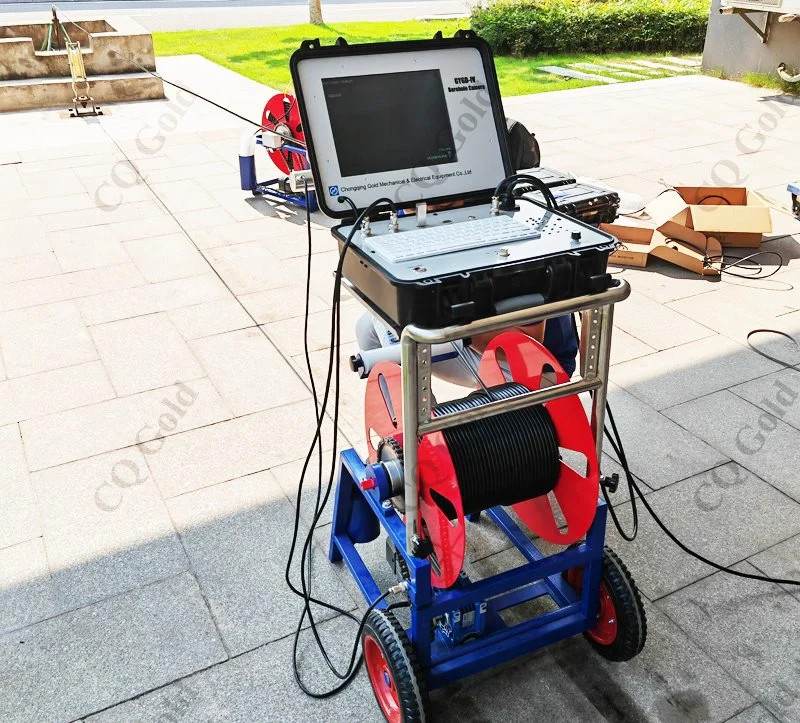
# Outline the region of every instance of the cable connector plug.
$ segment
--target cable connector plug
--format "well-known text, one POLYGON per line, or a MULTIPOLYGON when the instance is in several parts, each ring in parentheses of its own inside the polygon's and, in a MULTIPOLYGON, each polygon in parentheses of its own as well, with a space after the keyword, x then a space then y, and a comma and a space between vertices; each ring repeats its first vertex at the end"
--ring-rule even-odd
POLYGON ((490 211, 491 215, 495 216, 499 215, 500 205, 500 200, 499 196, 494 195, 491 200, 491 207, 490 211))
POLYGON ((394 594, 405 593, 408 589, 408 581, 403 581, 389 588, 388 591, 390 594, 394 594))
POLYGON ((371 224, 370 219, 366 216, 362 222, 361 228, 361 232, 363 237, 369 237, 372 235, 371 224))
POLYGON ((389 228, 392 233, 396 233, 399 229, 398 216, 397 212, 391 211, 389 218, 389 228))

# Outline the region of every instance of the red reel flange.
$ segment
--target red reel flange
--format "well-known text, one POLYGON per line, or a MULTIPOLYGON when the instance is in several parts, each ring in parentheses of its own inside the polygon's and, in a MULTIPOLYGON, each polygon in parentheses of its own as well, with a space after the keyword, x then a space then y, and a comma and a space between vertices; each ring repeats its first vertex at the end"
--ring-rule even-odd
MULTIPOLYGON (((594 438, 580 400, 575 395, 544 403, 555 429, 560 449, 578 453, 586 460, 587 474, 581 474, 561 460, 557 484, 552 491, 561 513, 553 509, 549 495, 542 495, 513 505, 514 510, 533 533, 552 543, 566 545, 581 539, 587 532, 594 518, 599 490, 599 467, 596 455, 594 438)), ((450 587, 457 579, 463 567, 466 546, 464 510, 461 491, 450 453, 442 432, 425 435, 420 441, 418 455, 418 532, 433 543, 432 582, 436 587, 450 587)), ((496 337, 487 348, 481 361, 479 375, 487 388, 509 382, 499 364, 504 363, 511 380, 533 390, 541 388, 543 373, 552 370, 558 384, 569 379, 557 361, 541 344, 519 332, 506 332, 496 337)), ((370 462, 376 462, 378 442, 384 437, 395 437, 402 445, 402 392, 400 367, 389 361, 374 366, 368 380, 365 403, 365 418, 370 462)))
MULTIPOLYGON (((264 109, 262 117, 262 127, 281 136, 290 144, 294 142, 301 147, 305 147, 305 139, 298 105, 296 99, 290 94, 277 94, 268 101, 264 109)), ((302 170, 307 167, 306 158, 302 154, 288 150, 267 148, 267 152, 273 162, 281 172, 288 175, 292 171, 302 170)))

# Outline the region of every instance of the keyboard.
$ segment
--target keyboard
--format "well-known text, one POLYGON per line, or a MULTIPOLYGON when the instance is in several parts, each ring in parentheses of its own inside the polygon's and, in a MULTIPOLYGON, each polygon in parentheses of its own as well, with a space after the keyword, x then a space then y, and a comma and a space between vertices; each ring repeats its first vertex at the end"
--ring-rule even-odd
POLYGON ((409 230, 369 238, 366 243, 389 261, 396 263, 459 251, 522 240, 539 238, 542 234, 527 224, 504 215, 499 215, 457 223, 409 230))

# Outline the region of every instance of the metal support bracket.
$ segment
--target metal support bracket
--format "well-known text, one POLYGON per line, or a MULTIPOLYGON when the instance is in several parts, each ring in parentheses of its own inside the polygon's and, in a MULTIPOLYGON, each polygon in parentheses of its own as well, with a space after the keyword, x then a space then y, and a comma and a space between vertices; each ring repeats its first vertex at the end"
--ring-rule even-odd
POLYGON ((725 14, 734 14, 740 16, 753 30, 757 34, 761 40, 762 44, 768 43, 770 35, 771 25, 771 12, 755 10, 751 10, 742 8, 727 8, 730 12, 725 14), (748 15, 754 12, 762 12, 765 16, 765 20, 763 29, 758 26, 748 15))
POLYGON ((406 551, 411 554, 414 538, 419 532, 416 527, 418 511, 418 444, 422 435, 516 409, 587 391, 593 391, 591 428, 595 436, 597 459, 601 460, 614 304, 627 298, 630 293, 630 286, 622 279, 617 285, 601 293, 583 296, 501 314, 462 325, 438 329, 426 329, 411 325, 405 326, 400 337, 401 351, 403 413, 404 490, 406 520, 406 551), (526 393, 513 398, 493 401, 476 409, 462 411, 431 418, 431 345, 448 343, 486 332, 494 332, 577 312, 584 312, 582 327, 582 379, 566 382, 526 393))

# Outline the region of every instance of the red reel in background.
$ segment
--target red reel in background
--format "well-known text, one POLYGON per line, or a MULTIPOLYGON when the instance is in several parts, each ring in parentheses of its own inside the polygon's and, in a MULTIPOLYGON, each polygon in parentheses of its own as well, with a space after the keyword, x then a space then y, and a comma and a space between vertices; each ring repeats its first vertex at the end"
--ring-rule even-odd
MULTIPOLYGON (((262 117, 262 127, 266 130, 274 132, 281 136, 289 143, 295 143, 301 147, 305 147, 305 139, 298 105, 296 99, 290 94, 277 94, 268 101, 264 109, 262 117)), ((293 151, 267 148, 268 153, 272 161, 281 172, 288 175, 291 171, 301 170, 307 168, 306 159, 303 155, 293 151)))
MULTIPOLYGON (((560 449, 578 453, 585 459, 588 471, 584 476, 561 460, 558 480, 553 492, 561 513, 558 520, 547 494, 515 504, 513 509, 533 533, 552 543, 564 545, 580 540, 587 532, 594 518, 599 490, 599 470, 594 439, 582 405, 576 394, 544 404, 555 428, 560 449)), ((432 542, 434 553, 431 557, 432 581, 435 587, 446 588, 455 583, 463 567, 466 547, 464 511, 461 492, 451 456, 442 432, 422 436, 418 453, 418 532, 432 542)), ((479 375, 487 388, 509 382, 499 364, 506 365, 511 380, 534 390, 541 388, 543 373, 552 370, 558 384, 569 379, 557 361, 541 344, 521 332, 506 332, 496 337, 487 348, 481 361, 479 375)), ((392 436, 402 444, 402 391, 400 366, 391 362, 382 362, 373 368, 368 380, 365 402, 365 423, 370 463, 377 461, 377 449, 381 439, 392 436)))

